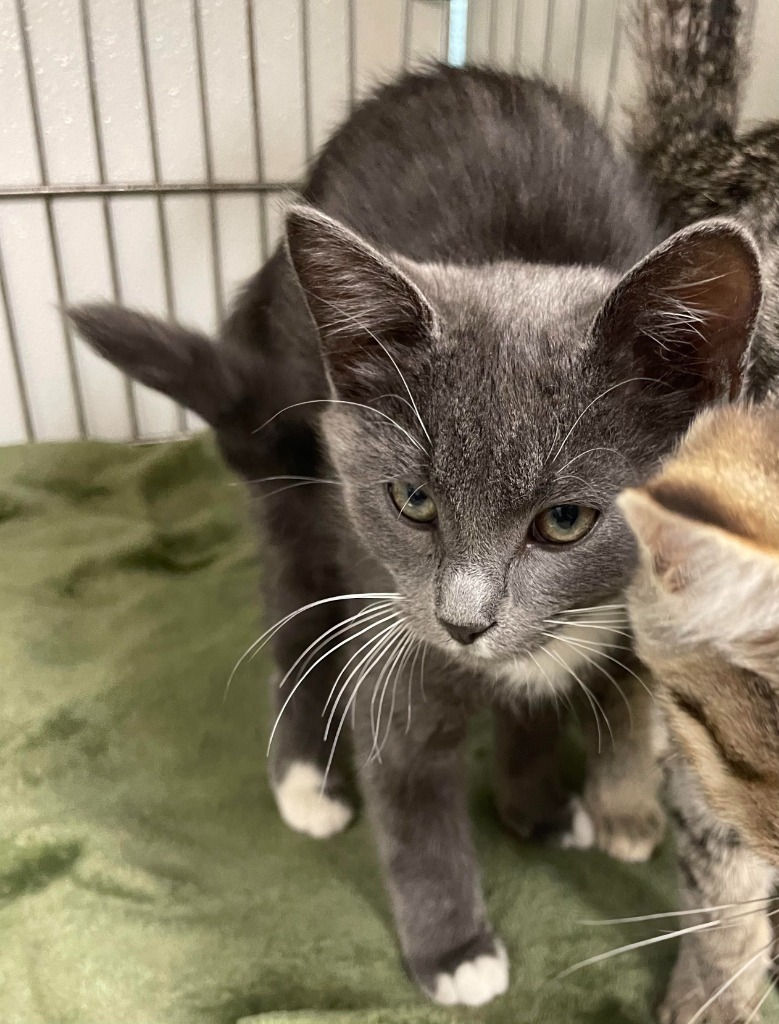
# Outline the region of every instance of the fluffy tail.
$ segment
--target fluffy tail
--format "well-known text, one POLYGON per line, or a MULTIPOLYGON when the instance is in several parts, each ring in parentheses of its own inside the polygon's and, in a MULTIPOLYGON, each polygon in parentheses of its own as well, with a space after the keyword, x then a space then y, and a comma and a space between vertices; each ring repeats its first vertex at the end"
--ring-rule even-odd
POLYGON ((746 64, 746 48, 739 0, 637 0, 633 42, 643 84, 642 101, 632 112, 631 150, 654 184, 667 217, 674 228, 703 217, 730 212, 727 193, 714 186, 721 171, 724 177, 736 154, 736 128, 746 64))

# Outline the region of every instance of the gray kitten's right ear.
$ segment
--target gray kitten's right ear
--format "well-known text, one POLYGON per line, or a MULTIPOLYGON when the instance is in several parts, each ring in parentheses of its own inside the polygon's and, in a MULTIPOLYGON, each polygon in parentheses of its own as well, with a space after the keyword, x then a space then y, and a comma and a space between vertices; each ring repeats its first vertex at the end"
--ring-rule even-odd
POLYGON ((331 382, 342 398, 359 401, 387 390, 387 381, 397 378, 397 365, 406 366, 418 359, 428 346, 436 326, 436 314, 420 290, 398 266, 345 226, 314 208, 298 206, 291 208, 287 221, 287 245, 289 256, 319 334, 321 349, 331 382))
POLYGON ((165 394, 199 415, 214 426, 235 408, 247 391, 247 374, 237 351, 227 346, 218 346, 203 334, 132 310, 109 304, 96 304, 68 309, 67 315, 81 337, 102 356, 135 380, 165 394))

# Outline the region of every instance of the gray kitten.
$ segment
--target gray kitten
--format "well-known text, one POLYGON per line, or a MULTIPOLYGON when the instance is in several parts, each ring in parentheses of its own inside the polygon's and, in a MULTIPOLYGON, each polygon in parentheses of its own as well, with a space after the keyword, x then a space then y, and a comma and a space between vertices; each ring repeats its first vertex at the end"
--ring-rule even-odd
POLYGON ((270 775, 280 812, 293 828, 323 837, 345 826, 351 815, 344 772, 332 755, 342 730, 351 731, 360 786, 375 830, 405 962, 421 989, 441 1003, 480 1004, 506 990, 509 964, 487 918, 467 814, 463 751, 468 721, 478 707, 493 707, 497 734, 497 803, 505 823, 521 836, 557 834, 565 843, 592 844, 629 859, 648 858, 663 829, 649 742, 649 700, 628 644, 621 593, 634 567, 634 541, 613 504, 618 491, 647 477, 701 407, 750 385, 744 370, 751 326, 761 298, 753 243, 737 226, 717 222, 678 234, 655 250, 657 214, 626 160, 616 156, 601 128, 578 102, 539 82, 481 70, 438 67, 402 78, 364 103, 325 146, 288 221, 286 241, 244 291, 222 331, 222 344, 128 311, 96 306, 72 313, 78 328, 97 349, 136 378, 179 399, 213 424, 226 459, 248 482, 263 536, 267 606, 280 625, 268 632, 280 673, 270 775), (583 805, 562 791, 557 775, 558 703, 579 695, 587 702, 590 734, 604 733, 601 756, 593 755, 583 805))

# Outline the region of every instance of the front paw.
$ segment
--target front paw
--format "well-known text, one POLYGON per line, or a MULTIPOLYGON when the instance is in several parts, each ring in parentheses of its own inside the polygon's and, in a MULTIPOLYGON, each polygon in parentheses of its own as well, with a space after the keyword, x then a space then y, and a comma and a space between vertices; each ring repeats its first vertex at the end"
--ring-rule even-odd
POLYGON ((287 825, 294 830, 318 839, 328 838, 344 830, 353 818, 353 809, 344 801, 324 789, 324 776, 316 765, 300 761, 292 763, 285 771, 280 781, 272 787, 280 816, 287 825))
POLYGON ((648 861, 661 841, 665 832, 666 818, 658 801, 650 800, 631 808, 621 807, 609 808, 585 800, 585 806, 591 818, 594 830, 594 846, 613 858, 630 863, 642 863, 648 861))
POLYGON ((426 994, 434 1001, 442 1005, 451 1006, 455 1005, 482 1006, 507 991, 509 980, 509 962, 505 947, 497 940, 487 937, 476 944, 471 944, 467 953, 442 957, 436 965, 411 964, 412 973, 426 994))

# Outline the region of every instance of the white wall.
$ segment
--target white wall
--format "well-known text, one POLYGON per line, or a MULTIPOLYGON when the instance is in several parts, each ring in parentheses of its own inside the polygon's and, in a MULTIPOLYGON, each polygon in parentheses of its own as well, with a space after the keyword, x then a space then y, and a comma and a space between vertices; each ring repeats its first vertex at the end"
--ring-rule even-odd
MULTIPOLYGON (((255 269, 279 235, 279 190, 258 194, 239 189, 258 181, 277 186, 296 182, 307 158, 371 82, 418 58, 447 55, 448 0, 1 0, 0 5, 0 443, 90 437, 118 439, 168 437, 198 426, 165 398, 128 382, 66 331, 58 311, 62 304, 107 296, 212 329, 238 283, 255 269), (46 198, 41 186, 64 186, 82 195, 46 198), (163 196, 149 190, 116 195, 117 185, 140 190, 157 182, 169 189, 163 196), (215 196, 192 190, 211 181, 223 187, 215 196), (100 184, 114 187, 111 195, 100 194, 100 184)), ((561 81, 572 82, 581 27, 580 83, 601 112, 619 118, 619 100, 630 86, 630 66, 616 32, 618 0, 470 0, 469 55, 542 71, 561 81)), ((748 103, 750 115, 779 115, 779 3, 762 0, 756 15, 757 60, 748 103)))

